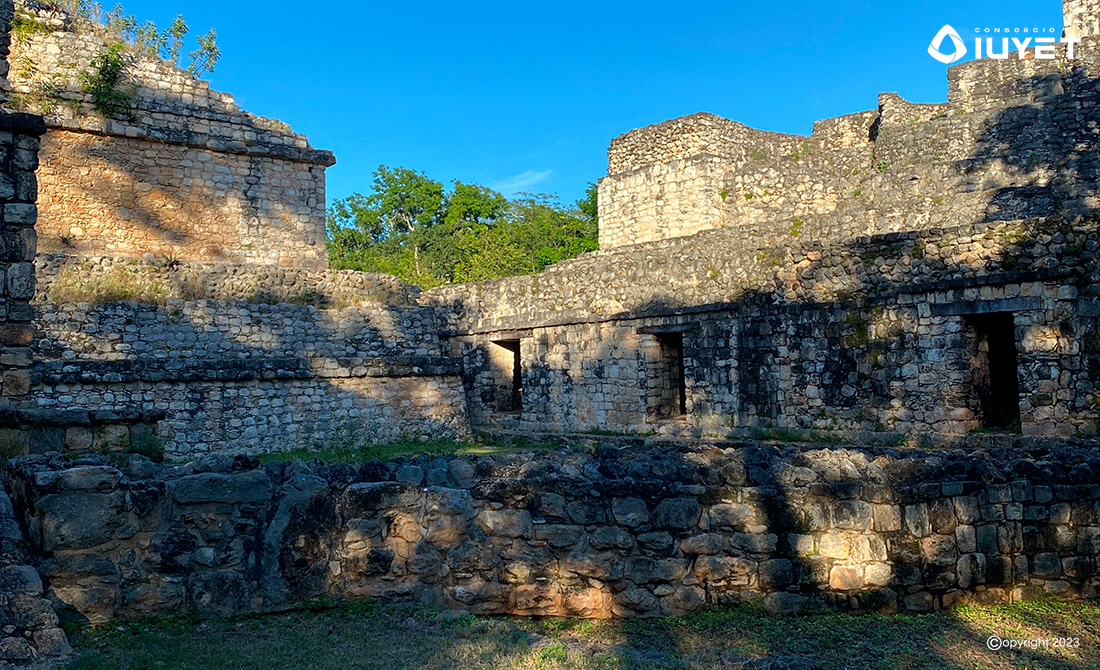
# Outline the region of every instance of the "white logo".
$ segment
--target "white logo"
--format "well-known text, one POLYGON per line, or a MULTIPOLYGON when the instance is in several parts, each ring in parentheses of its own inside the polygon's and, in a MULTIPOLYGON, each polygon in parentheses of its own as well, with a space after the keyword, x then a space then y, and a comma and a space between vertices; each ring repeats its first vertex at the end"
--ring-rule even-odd
POLYGON ((968 52, 961 37, 953 27, 946 23, 936 34, 928 48, 928 53, 939 62, 946 64, 954 63, 962 58, 968 52), (945 38, 950 38, 954 46, 954 50, 950 55, 942 53, 940 50, 945 38))
MULTIPOLYGON (((1029 59, 1052 60, 1058 57, 1055 44, 1060 42, 1066 45, 1066 56, 1071 59, 1075 59, 1075 48, 1081 42, 1081 38, 1064 36, 1060 39, 1053 37, 1059 32, 1054 28, 1025 27, 993 27, 974 27, 975 38, 973 54, 975 59, 1008 59, 1012 51, 1016 51, 1018 60, 1029 59), (998 37, 988 37, 982 38, 982 34, 994 34, 998 37)), ((961 36, 951 25, 945 24, 936 34, 927 49, 927 53, 942 64, 953 64, 961 59, 969 53, 961 36), (951 40, 953 48, 952 53, 946 54, 940 49, 947 38, 951 40)))

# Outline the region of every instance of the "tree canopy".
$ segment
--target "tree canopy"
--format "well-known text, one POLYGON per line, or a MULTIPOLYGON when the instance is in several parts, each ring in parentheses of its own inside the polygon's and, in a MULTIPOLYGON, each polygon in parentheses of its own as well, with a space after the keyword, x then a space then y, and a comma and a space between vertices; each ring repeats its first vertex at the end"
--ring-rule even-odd
POLYGON ((402 167, 392 168, 382 165, 374 173, 371 193, 357 193, 333 203, 328 216, 329 255, 332 268, 388 273, 425 288, 441 285, 539 272, 549 265, 597 248, 596 187, 591 183, 584 198, 572 207, 560 205, 554 196, 526 194, 511 200, 486 187, 455 181, 450 189, 420 172, 402 167))

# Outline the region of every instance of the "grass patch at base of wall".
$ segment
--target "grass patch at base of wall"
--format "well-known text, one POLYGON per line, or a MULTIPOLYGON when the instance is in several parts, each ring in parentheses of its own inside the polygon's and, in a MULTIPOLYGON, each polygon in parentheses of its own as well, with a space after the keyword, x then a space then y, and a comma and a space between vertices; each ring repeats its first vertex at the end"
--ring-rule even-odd
POLYGON ((447 456, 502 454, 523 451, 551 449, 559 445, 515 437, 509 443, 490 440, 463 440, 445 439, 426 441, 406 439, 380 444, 356 444, 338 440, 336 444, 320 449, 298 449, 265 453, 258 456, 261 462, 319 459, 326 463, 361 463, 376 460, 388 461, 398 458, 424 455, 441 457, 447 456))
POLYGON ((823 670, 941 670, 1026 668, 1044 670, 1100 667, 1100 610, 1095 603, 1034 602, 990 607, 968 606, 927 615, 895 616, 832 613, 795 616, 770 616, 751 606, 702 611, 685 617, 619 620, 481 617, 409 604, 358 603, 330 608, 317 606, 293 613, 246 616, 202 622, 188 615, 140 621, 116 622, 71 633, 77 659, 68 666, 72 670, 159 668, 184 670, 218 668, 273 670, 308 667, 319 670, 382 668, 388 670, 483 669, 550 670, 695 670, 725 668, 819 668, 823 670), (989 636, 1012 640, 1077 639, 1078 646, 1015 650, 987 648, 989 636))
POLYGON ((54 282, 50 284, 47 295, 50 300, 58 304, 87 303, 98 305, 127 301, 164 306, 168 297, 168 291, 162 283, 129 268, 121 266, 116 266, 103 273, 90 274, 78 267, 66 267, 54 282))

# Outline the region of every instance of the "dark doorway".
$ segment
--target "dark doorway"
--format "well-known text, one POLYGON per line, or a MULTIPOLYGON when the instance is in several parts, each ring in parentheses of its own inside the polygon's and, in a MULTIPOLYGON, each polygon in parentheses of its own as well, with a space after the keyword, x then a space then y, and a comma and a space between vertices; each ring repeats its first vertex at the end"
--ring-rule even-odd
POLYGON ((975 347, 972 352, 974 383, 982 428, 993 429, 1018 429, 1020 424, 1018 368, 1014 318, 1012 312, 996 312, 992 313, 966 316, 966 320, 973 332, 975 347))
POLYGON ((658 419, 670 418, 685 415, 687 411, 686 402, 686 385, 684 367, 684 340, 683 333, 676 332, 672 333, 660 333, 655 335, 659 345, 659 359, 656 366, 655 384, 658 401, 656 411, 658 419))
POLYGON ((493 364, 493 374, 496 385, 495 399, 498 412, 520 412, 522 408, 522 370, 520 340, 502 340, 493 342, 492 360, 493 364))

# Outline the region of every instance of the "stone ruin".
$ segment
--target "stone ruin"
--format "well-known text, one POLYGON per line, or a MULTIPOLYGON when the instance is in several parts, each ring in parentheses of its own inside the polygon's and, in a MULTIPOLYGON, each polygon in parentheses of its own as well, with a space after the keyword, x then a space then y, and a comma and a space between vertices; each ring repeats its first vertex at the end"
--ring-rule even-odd
POLYGON ((336 162, 331 152, 312 149, 304 136, 292 132, 286 124, 239 110, 230 94, 211 90, 207 82, 170 63, 134 52, 126 53, 126 80, 119 88, 129 94, 129 116, 105 116, 96 109, 81 77, 95 56, 107 48, 104 38, 49 2, 18 0, 18 14, 26 29, 14 40, 9 58, 13 98, 22 106, 43 116, 49 130, 42 142, 38 171, 40 220, 37 227, 41 252, 88 256, 144 257, 317 268, 329 266, 325 245, 325 169, 336 162))
POLYGON ((966 62, 950 68, 948 102, 917 105, 883 93, 877 109, 818 122, 808 137, 760 131, 705 113, 634 130, 612 140, 599 190, 600 251, 554 265, 541 274, 421 290, 380 275, 326 270, 323 243, 323 170, 333 159, 284 127, 237 110, 230 98, 164 63, 133 59, 137 115, 127 122, 90 115, 68 62, 88 60, 104 44, 28 0, 19 8, 51 26, 12 47, 12 89, 33 106, 38 78, 60 72, 59 103, 39 117, 4 111, 0 139, 5 148, 1 441, 24 456, 7 463, 0 516, 0 604, 0 657, 16 660, 65 651, 58 616, 94 622, 192 608, 208 616, 284 609, 310 598, 405 597, 478 612, 583 616, 653 616, 758 599, 773 612, 849 609, 924 612, 966 601, 991 603, 1038 596, 1091 596, 1100 576, 1100 206, 1100 32, 1095 1, 1066 0, 1066 34, 1082 39, 1074 53, 966 62), (402 438, 464 437, 471 432, 563 438, 577 447, 552 452, 359 464, 257 462, 254 452, 402 438), (161 301, 98 304, 54 300, 54 287, 128 272, 160 288, 161 301), (169 465, 127 454, 153 444, 167 452, 169 465))

